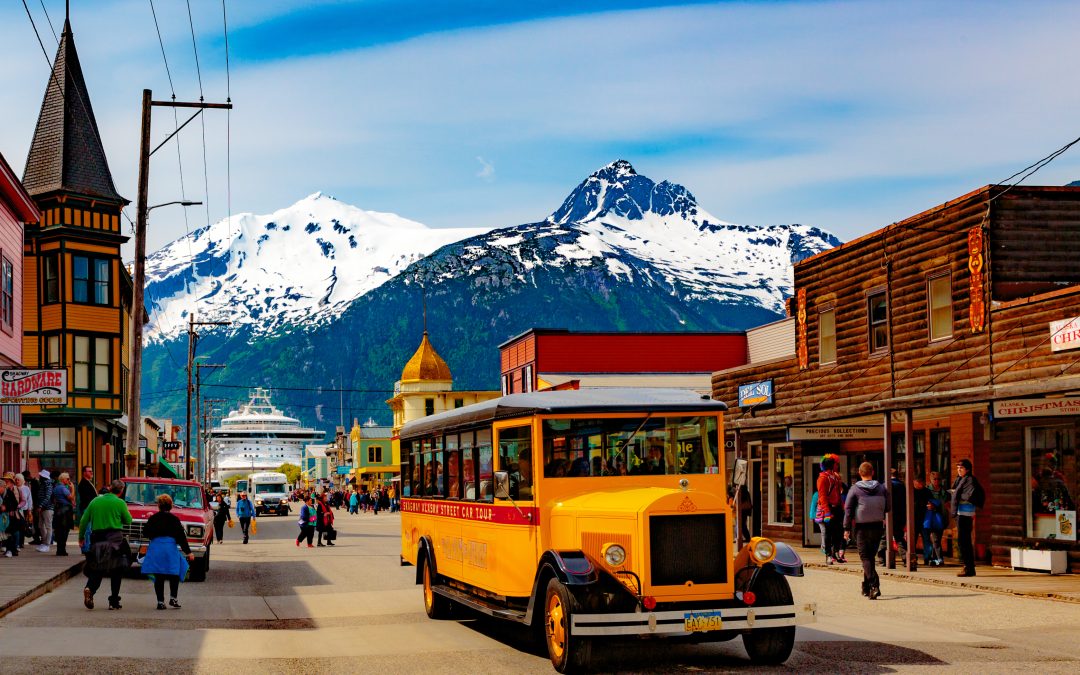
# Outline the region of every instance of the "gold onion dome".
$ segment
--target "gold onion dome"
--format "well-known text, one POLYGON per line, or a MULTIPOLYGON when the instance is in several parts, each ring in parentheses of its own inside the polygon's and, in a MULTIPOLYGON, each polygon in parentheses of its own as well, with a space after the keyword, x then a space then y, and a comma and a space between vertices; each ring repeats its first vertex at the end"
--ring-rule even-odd
POLYGON ((426 380, 443 381, 452 380, 451 372, 447 364, 438 354, 429 340, 427 331, 425 331, 420 344, 416 351, 406 364, 402 372, 401 381, 405 382, 426 380))

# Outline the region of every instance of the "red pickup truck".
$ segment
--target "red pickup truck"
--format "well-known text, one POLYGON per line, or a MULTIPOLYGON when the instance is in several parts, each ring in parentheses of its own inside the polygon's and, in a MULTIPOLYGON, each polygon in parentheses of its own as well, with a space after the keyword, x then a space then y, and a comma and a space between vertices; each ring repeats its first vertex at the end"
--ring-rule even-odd
POLYGON ((141 557, 149 542, 143 534, 143 526, 150 516, 159 511, 155 500, 159 494, 168 493, 173 499, 173 513, 180 519, 188 539, 188 543, 195 558, 190 566, 188 579, 192 581, 205 581, 210 562, 210 550, 213 539, 213 514, 204 498, 204 492, 201 485, 195 481, 146 477, 129 477, 122 479, 125 484, 124 498, 132 517, 132 523, 125 528, 125 534, 133 551, 141 557))

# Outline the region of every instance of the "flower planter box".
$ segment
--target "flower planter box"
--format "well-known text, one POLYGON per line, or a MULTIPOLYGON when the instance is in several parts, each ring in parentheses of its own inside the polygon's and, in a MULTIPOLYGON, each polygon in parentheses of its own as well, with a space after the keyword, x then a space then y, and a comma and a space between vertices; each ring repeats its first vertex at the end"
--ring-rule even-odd
POLYGON ((1049 572, 1051 574, 1064 574, 1068 571, 1067 551, 1027 549, 1011 548, 1011 564, 1014 569, 1041 571, 1049 572))

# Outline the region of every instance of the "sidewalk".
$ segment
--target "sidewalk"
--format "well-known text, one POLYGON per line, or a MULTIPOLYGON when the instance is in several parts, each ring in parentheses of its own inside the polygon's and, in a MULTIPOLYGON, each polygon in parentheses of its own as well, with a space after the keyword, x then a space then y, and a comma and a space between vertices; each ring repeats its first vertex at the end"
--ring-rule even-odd
POLYGON ((34 546, 27 544, 16 557, 6 558, 0 551, 0 618, 50 591, 81 572, 84 556, 79 552, 77 542, 68 546, 69 557, 56 556, 54 547, 47 553, 39 553, 34 546))
MULTIPOLYGON (((960 566, 947 564, 943 567, 929 567, 920 565, 916 571, 910 573, 898 563, 897 568, 892 570, 877 566, 879 577, 896 578, 932 584, 936 584, 989 592, 1080 603, 1080 575, 1067 574, 1053 575, 987 566, 977 566, 975 577, 957 577, 960 566)), ((805 567, 839 572, 862 576, 862 568, 858 557, 850 555, 853 551, 848 552, 848 564, 826 565, 818 548, 799 548, 805 567)))

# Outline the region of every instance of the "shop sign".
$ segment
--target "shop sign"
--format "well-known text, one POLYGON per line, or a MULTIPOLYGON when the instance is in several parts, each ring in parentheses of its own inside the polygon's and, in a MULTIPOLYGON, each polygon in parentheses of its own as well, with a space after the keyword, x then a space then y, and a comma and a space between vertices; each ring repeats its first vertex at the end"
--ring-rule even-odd
POLYGON ((1005 400, 995 401, 993 405, 993 415, 995 419, 1010 418, 1037 417, 1075 415, 1080 415, 1080 397, 1068 397, 1064 398, 1045 398, 1005 400))
POLYGON ((340 475, 347 475, 352 471, 353 467, 352 465, 340 465, 336 467, 336 473, 340 475))
POLYGON ((67 369, 47 370, 10 368, 12 369, 0 369, 0 404, 11 405, 67 405, 67 369))
POLYGON ((739 385, 739 407, 767 405, 773 404, 773 380, 760 381, 739 385))
POLYGON ((1056 352, 1076 349, 1080 349, 1080 316, 1075 318, 1050 322, 1051 351, 1056 352))
POLYGON ((792 441, 835 440, 880 440, 884 438, 883 426, 877 425, 851 425, 849 426, 815 426, 789 427, 787 431, 787 440, 792 441))

